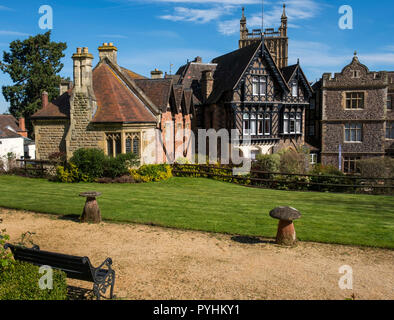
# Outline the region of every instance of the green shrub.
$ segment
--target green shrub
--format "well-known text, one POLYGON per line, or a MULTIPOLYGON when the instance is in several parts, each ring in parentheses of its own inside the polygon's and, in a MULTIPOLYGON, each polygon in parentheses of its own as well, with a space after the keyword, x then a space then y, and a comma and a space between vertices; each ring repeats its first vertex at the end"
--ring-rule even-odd
MULTIPOLYGON (((11 259, 12 255, 4 249, 4 246, 6 243, 10 238, 8 234, 6 234, 6 230, 4 229, 0 229, 0 275, 11 263, 11 259)), ((2 219, 0 217, 0 224, 2 223, 2 219)))
POLYGON ((56 181, 62 182, 65 183, 71 183, 86 182, 90 181, 88 175, 84 174, 80 171, 76 165, 70 162, 65 166, 58 166, 56 170, 56 181))
POLYGON ((280 168, 279 168, 281 173, 302 174, 306 173, 307 162, 307 158, 306 153, 299 151, 298 151, 291 149, 287 149, 289 150, 285 150, 280 153, 280 168))
POLYGON ((138 169, 139 170, 131 169, 129 173, 135 181, 152 182, 157 182, 161 181, 166 180, 172 177, 172 168, 170 165, 164 164, 160 164, 162 165, 145 165, 138 169))
POLYGON ((357 161, 357 168, 360 169, 361 176, 365 178, 394 178, 394 159, 386 157, 380 157, 374 158, 364 159, 357 161))
POLYGON ((115 158, 110 157, 106 157, 104 164, 103 177, 110 178, 114 179, 129 174, 129 170, 134 167, 138 166, 139 162, 137 155, 131 153, 126 154, 120 154, 115 158))
POLYGON ((79 173, 88 177, 88 181, 92 182, 94 179, 99 178, 103 176, 106 159, 103 151, 99 149, 80 149, 75 151, 72 158, 71 157, 70 162, 74 164, 78 169, 79 173))
POLYGON ((256 161, 252 164, 252 170, 268 172, 279 172, 280 166, 280 155, 278 154, 273 154, 271 155, 259 155, 256 157, 256 161))
POLYGON ((57 270, 53 270, 53 290, 46 289, 42 291, 39 286, 39 280, 44 275, 39 273, 39 267, 30 264, 17 261, 14 261, 6 270, 1 273, 0 282, 0 300, 67 300, 67 292, 66 273, 57 270))

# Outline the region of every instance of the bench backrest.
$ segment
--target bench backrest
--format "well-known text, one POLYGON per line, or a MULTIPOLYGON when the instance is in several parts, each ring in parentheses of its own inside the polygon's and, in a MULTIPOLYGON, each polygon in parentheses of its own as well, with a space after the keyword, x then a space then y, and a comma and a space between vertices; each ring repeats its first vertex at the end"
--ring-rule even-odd
POLYGON ((46 265, 65 272, 69 278, 87 281, 94 281, 93 278, 94 269, 91 265, 89 258, 68 255, 42 251, 38 247, 31 249, 25 248, 8 244, 4 246, 5 249, 10 248, 16 260, 27 262, 37 266, 41 266, 46 265))

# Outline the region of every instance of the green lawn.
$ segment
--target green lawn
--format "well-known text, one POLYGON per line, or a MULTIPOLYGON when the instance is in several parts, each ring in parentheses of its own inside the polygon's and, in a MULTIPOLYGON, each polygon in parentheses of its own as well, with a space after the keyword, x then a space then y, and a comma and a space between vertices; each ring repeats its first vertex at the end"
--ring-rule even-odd
POLYGON ((132 184, 64 184, 49 182, 42 179, 31 179, 12 176, 0 176, 0 207, 12 208, 63 215, 81 215, 85 199, 78 196, 80 192, 93 190, 102 192, 99 202, 103 217, 106 221, 149 223, 172 227, 253 236, 275 237, 278 221, 269 217, 269 211, 278 206, 292 206, 300 210, 303 217, 295 223, 299 240, 390 248, 394 248, 394 198, 389 196, 380 196, 316 193, 253 189, 207 179, 187 178, 174 178, 162 183, 132 184))

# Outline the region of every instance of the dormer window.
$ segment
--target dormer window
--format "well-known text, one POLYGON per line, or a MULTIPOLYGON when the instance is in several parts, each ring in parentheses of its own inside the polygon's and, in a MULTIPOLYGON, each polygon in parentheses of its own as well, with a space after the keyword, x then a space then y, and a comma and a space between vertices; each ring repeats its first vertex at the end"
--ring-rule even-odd
POLYGON ((253 77, 253 95, 256 96, 265 96, 266 94, 267 88, 266 77, 258 76, 260 77, 255 76, 257 77, 253 77))
POLYGON ((292 84, 291 89, 292 87, 292 97, 297 97, 298 95, 298 85, 297 81, 293 81, 292 84))

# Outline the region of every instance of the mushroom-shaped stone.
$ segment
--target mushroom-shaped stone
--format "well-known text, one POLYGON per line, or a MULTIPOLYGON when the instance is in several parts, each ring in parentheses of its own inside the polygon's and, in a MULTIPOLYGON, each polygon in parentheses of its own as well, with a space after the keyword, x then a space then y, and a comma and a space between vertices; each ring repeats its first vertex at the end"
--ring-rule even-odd
POLYGON ((99 223, 102 221, 101 214, 96 198, 100 196, 101 194, 100 192, 90 191, 91 192, 86 192, 80 193, 81 198, 82 197, 86 197, 87 198, 83 212, 81 218, 81 222, 99 223))
POLYGON ((293 221, 301 218, 301 214, 297 209, 290 207, 279 207, 274 209, 270 213, 271 217, 279 220, 278 230, 276 240, 277 244, 286 245, 294 245, 296 241, 296 234, 294 226, 293 221))

